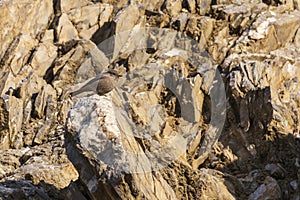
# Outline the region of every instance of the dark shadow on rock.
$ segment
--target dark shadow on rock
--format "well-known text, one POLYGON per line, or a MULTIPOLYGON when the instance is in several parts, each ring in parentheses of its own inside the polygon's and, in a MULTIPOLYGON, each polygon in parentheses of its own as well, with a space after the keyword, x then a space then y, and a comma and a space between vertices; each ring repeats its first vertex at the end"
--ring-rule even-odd
POLYGON ((217 145, 219 150, 215 150, 215 160, 208 159, 201 167, 212 168, 216 169, 228 174, 228 178, 225 182, 229 188, 232 188, 232 182, 236 190, 236 197, 239 199, 248 199, 249 195, 253 193, 261 186, 268 180, 272 180, 279 185, 280 189, 275 193, 270 192, 268 195, 273 195, 278 194, 278 199, 291 199, 300 194, 299 187, 296 191, 290 186, 290 182, 300 179, 299 175, 300 171, 298 166, 300 151, 300 143, 294 135, 290 134, 286 134, 279 133, 272 129, 270 130, 269 125, 273 118, 273 109, 271 103, 271 95, 269 87, 262 90, 249 92, 244 99, 230 97, 231 108, 227 113, 227 119, 221 136, 217 145), (248 129, 246 123, 240 120, 244 112, 246 112, 250 119, 244 119, 245 121, 249 120, 250 125, 248 129))
MULTIPOLYGON (((299 175, 300 171, 296 161, 299 159, 300 151, 300 142, 291 134, 285 135, 272 133, 272 139, 266 139, 265 136, 261 135, 261 142, 255 147, 256 155, 247 154, 248 156, 240 157, 240 150, 234 151, 233 149, 232 153, 238 156, 238 159, 221 167, 217 167, 217 169, 233 176, 237 179, 245 181, 239 182, 239 189, 243 189, 237 191, 237 195, 238 199, 243 199, 248 198, 250 194, 255 192, 260 185, 264 184, 264 180, 268 177, 272 177, 276 181, 280 188, 280 195, 276 197, 279 199, 294 199, 295 196, 300 194, 299 185, 296 190, 291 188, 290 183, 293 181, 299 182, 299 175)), ((231 149, 234 138, 231 140, 231 144, 224 142, 223 137, 220 141, 224 147, 229 146, 231 149)), ((235 140, 236 147, 239 143, 240 148, 244 148, 242 142, 235 140)), ((224 154, 219 154, 220 158, 226 159, 224 154)), ((250 134, 245 137, 251 138, 250 134)))
POLYGON ((72 133, 65 132, 65 145, 68 157, 78 172, 79 174, 79 179, 76 183, 76 186, 81 188, 83 193, 91 199, 114 200, 121 199, 114 187, 117 185, 118 179, 108 178, 106 172, 101 171, 99 168, 99 163, 91 157, 88 160, 89 155, 87 155, 87 152, 83 152, 75 143, 72 133))
POLYGON ((30 180, 23 180, 21 179, 17 181, 13 180, 7 180, 0 183, 0 199, 11 200, 27 200, 31 199, 44 200, 74 200, 72 199, 81 200, 88 200, 89 198, 81 193, 81 188, 77 185, 79 185, 77 181, 72 183, 67 187, 63 189, 59 189, 52 185, 48 184, 43 181, 36 185, 34 185, 30 180))
MULTIPOLYGON (((97 45, 98 45, 107 39, 114 35, 115 35, 116 23, 114 22, 105 22, 102 27, 97 30, 92 36, 90 40, 96 44, 97 45)), ((111 46, 106 46, 109 47, 111 46)))

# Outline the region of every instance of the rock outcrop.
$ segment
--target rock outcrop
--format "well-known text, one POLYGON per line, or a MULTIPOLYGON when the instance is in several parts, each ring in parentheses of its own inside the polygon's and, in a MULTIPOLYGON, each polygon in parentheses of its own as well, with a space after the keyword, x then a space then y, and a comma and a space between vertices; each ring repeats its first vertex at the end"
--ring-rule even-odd
POLYGON ((67 0, 0 0, 0 199, 300 199, 300 83, 300 2, 296 0, 282 1, 255 1, 167 0, 163 1, 67 0), (80 87, 108 69, 116 69, 122 76, 114 90, 102 96, 90 92, 86 95, 72 96, 70 91, 80 87))

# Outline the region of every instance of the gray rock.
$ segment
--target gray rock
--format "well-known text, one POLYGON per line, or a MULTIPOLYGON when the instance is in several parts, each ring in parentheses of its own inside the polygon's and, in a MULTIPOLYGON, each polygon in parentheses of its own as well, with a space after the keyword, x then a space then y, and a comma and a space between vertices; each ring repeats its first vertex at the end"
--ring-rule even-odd
POLYGON ((300 119, 299 108, 299 67, 300 25, 299 2, 295 0, 278 1, 202 0, 131 1, 102 0, 76 0, 52 1, 30 0, 14 1, 0 1, 0 150, 0 199, 100 199, 215 199, 260 199, 271 198, 300 199, 294 174, 299 174, 298 163, 300 119), (100 75, 109 68, 119 69, 124 74, 113 91, 102 96, 84 96, 70 97, 69 91, 100 75), (215 79, 216 68, 220 70, 221 78, 215 79), (225 81, 226 97, 224 88, 216 87, 225 81))
POLYGON ((279 186, 275 179, 272 178, 268 176, 264 181, 264 184, 261 184, 255 191, 255 192, 250 195, 248 199, 251 200, 269 199, 281 199, 281 191, 279 186))

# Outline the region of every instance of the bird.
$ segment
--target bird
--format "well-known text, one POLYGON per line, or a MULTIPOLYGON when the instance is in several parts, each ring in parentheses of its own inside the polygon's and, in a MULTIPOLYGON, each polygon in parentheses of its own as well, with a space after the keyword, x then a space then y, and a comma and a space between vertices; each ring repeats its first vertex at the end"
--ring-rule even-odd
POLYGON ((76 90, 71 91, 71 93, 70 93, 72 97, 76 96, 82 93, 91 92, 98 94, 99 96, 103 96, 104 94, 108 93, 113 90, 116 85, 118 81, 119 77, 121 77, 117 71, 113 69, 109 69, 109 70, 102 73, 98 76, 92 79, 83 85, 83 86, 76 90))

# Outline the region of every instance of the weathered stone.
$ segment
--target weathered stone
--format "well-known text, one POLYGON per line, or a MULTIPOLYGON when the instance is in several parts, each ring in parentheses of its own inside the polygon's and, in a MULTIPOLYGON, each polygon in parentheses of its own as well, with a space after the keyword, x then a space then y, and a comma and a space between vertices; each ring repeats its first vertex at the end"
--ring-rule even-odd
POLYGON ((166 26, 166 25, 170 23, 171 17, 169 15, 162 12, 151 12, 147 10, 145 12, 146 16, 146 20, 147 20, 146 26, 153 27, 157 27, 162 28, 166 26))
POLYGON ((39 93, 35 100, 35 109, 36 115, 40 118, 44 116, 45 112, 45 107, 48 105, 46 104, 50 101, 47 99, 51 98, 55 98, 56 94, 55 90, 49 85, 45 85, 42 89, 41 93, 39 93))
POLYGON ((193 39, 200 42, 201 47, 205 48, 208 44, 207 43, 212 34, 215 23, 215 20, 211 18, 207 17, 199 17, 195 15, 192 15, 189 19, 187 24, 186 31, 190 34, 193 39))
POLYGON ((9 117, 9 136, 10 146, 12 146, 16 148, 20 148, 23 146, 22 135, 20 134, 21 132, 23 116, 23 112, 19 112, 23 110, 23 104, 22 100, 17 98, 13 96, 10 96, 8 102, 8 107, 10 108, 9 117))
POLYGON ((285 170, 278 164, 269 164, 265 166, 265 169, 269 172, 271 176, 277 179, 281 179, 285 177, 285 170))
POLYGON ((299 158, 300 102, 299 73, 300 61, 299 0, 278 1, 274 0, 229 0, 183 0, 152 1, 80 0, 69 1, 35 0, 0 0, 0 150, 0 199, 100 199, 220 199, 299 199, 299 158), (68 92, 109 68, 120 69, 122 76, 114 91, 104 96, 81 96, 71 99, 68 92), (217 66, 225 83, 226 93, 222 98, 215 94, 224 93, 225 89, 216 89, 221 80, 214 79, 217 66), (226 102, 226 122, 220 138, 223 111, 216 111, 212 105, 219 106, 226 102), (63 144, 66 148, 75 169, 66 156, 63 144), (206 50, 211 55, 216 64, 206 54, 206 50), (80 181, 75 181, 79 173, 80 181))
POLYGON ((300 15, 299 11, 294 11, 290 14, 280 14, 273 16, 271 11, 267 11, 262 13, 258 18, 253 25, 253 29, 250 30, 248 35, 243 39, 245 40, 240 40, 241 43, 237 45, 236 49, 245 50, 252 53, 259 53, 257 52, 264 53, 269 52, 278 48, 286 45, 292 42, 292 38, 294 38, 297 30, 298 30, 299 26, 300 15))
POLYGON ((61 43, 65 43, 69 41, 79 39, 78 36, 78 32, 71 21, 69 20, 68 15, 64 13, 65 14, 62 14, 59 21, 59 26, 58 24, 57 31, 60 44, 61 43))
MULTIPOLYGON (((114 45, 113 54, 113 59, 115 59, 127 42, 127 41, 130 37, 130 33, 131 33, 133 28, 138 24, 140 17, 140 11, 137 5, 129 5, 129 6, 118 12, 116 16, 113 20, 115 24, 115 32, 116 36, 113 41, 112 38, 106 41, 108 43, 103 45, 114 45)), ((104 47, 107 48, 108 46, 104 47)))
MULTIPOLYGON (((295 85, 300 76, 298 68, 298 63, 292 64, 286 60, 290 57, 296 58, 294 54, 293 47, 289 47, 282 50, 278 50, 270 54, 276 56, 271 59, 273 60, 277 60, 275 65, 273 65, 270 58, 261 55, 262 61, 251 61, 247 63, 240 62, 239 67, 240 71, 232 71, 231 84, 232 88, 238 92, 242 97, 244 93, 262 88, 270 87, 271 96, 269 101, 272 103, 273 117, 274 121, 271 123, 276 123, 278 129, 280 126, 280 131, 285 132, 284 130, 290 130, 296 134, 298 128, 292 125, 298 117, 299 113, 295 111, 294 107, 297 107, 298 103, 293 99, 299 97, 299 88, 295 85), (279 107, 284 108, 287 101, 293 107, 290 111, 286 110, 283 112, 278 112, 279 107), (278 69, 278 63, 282 63, 280 67, 278 69), (290 85, 287 87, 282 85, 290 85)), ((249 116, 245 108, 246 106, 242 106, 242 115, 240 114, 242 126, 248 126, 249 116)), ((248 53, 247 59, 251 60, 252 57, 257 55, 250 56, 248 53)), ((264 121, 262 126, 267 126, 264 121)), ((235 64, 232 62, 232 68, 235 64)), ((242 56, 239 57, 243 60, 242 56)))
POLYGON ((196 0, 199 11, 199 12, 200 15, 204 15, 209 12, 211 5, 212 1, 210 0, 196 0))
POLYGON ((240 4, 236 5, 232 4, 226 5, 220 5, 212 6, 213 10, 219 18, 223 19, 223 21, 219 21, 214 28, 213 34, 210 40, 209 45, 209 51, 214 60, 218 62, 222 62, 226 55, 228 50, 230 50, 232 46, 235 46, 237 42, 246 40, 248 37, 241 35, 241 37, 236 37, 236 35, 240 35, 243 31, 249 27, 258 14, 267 9, 267 6, 261 3, 260 4, 252 3, 246 3, 241 5, 240 4), (228 20, 228 24, 223 22, 228 20))
POLYGON ((156 12, 160 10, 162 5, 163 5, 164 2, 159 0, 154 0, 150 1, 144 1, 143 4, 144 5, 146 10, 152 11, 156 12))
POLYGON ((165 3, 166 10, 169 15, 173 17, 176 16, 178 16, 179 15, 182 8, 182 2, 178 0, 166 0, 165 3))
POLYGON ((78 175, 72 164, 68 160, 61 145, 62 145, 62 141, 55 141, 42 146, 33 148, 24 148, 19 150, 3 151, 0 153, 4 156, 0 159, 0 168, 4 174, 1 173, 1 177, 5 177, 4 181, 5 180, 13 180, 28 179, 29 176, 31 180, 35 184, 39 184, 41 180, 60 189, 64 188, 69 185, 70 182, 76 180, 78 175), (59 156, 60 158, 56 157, 59 156))
POLYGON ((182 13, 175 21, 173 24, 173 26, 179 30, 179 31, 183 31, 185 29, 188 19, 188 14, 186 13, 182 13))
POLYGON ((300 1, 299 0, 295 0, 293 1, 294 9, 300 10, 300 1))
POLYGON ((79 34, 79 36, 87 40, 91 38, 94 33, 98 30, 99 26, 102 27, 106 21, 107 23, 112 12, 113 8, 111 5, 105 4, 90 4, 92 5, 88 5, 79 7, 75 7, 75 8, 70 10, 67 14, 69 18, 72 22, 76 28, 79 34))
POLYGON ((50 198, 46 193, 45 191, 42 191, 38 189, 31 183, 29 181, 21 180, 20 182, 14 181, 1 182, 0 185, 0 198, 9 199, 7 200, 20 199, 38 198, 43 199, 50 199, 50 198))
MULTIPOLYGON (((40 34, 45 31, 49 24, 51 18, 53 14, 53 6, 51 0, 42 1, 36 0, 38 1, 24 1, 20 7, 13 1, 9 1, 1 6, 1 12, 0 16, 1 20, 0 25, 2 27, 1 36, 1 45, 0 56, 2 62, 6 62, 14 56, 20 60, 26 60, 29 56, 30 51, 32 50, 33 46, 28 46, 24 53, 24 47, 23 45, 19 52, 15 52, 15 49, 19 42, 20 38, 23 35, 24 40, 28 43, 32 43, 36 44, 35 38, 40 34), (17 29, 14 27, 18 27, 17 29)), ((19 66, 23 63, 17 62, 15 63, 19 66)))
POLYGON ((98 75, 107 69, 110 63, 110 61, 108 57, 105 53, 98 49, 98 48, 94 43, 90 42, 84 42, 83 45, 84 51, 88 53, 89 54, 89 58, 84 61, 78 69, 76 76, 76 82, 81 82, 89 79, 94 77, 98 75))
POLYGON ((199 183, 197 184, 201 185, 201 181, 202 182, 202 184, 207 186, 208 187, 202 190, 201 198, 207 199, 211 198, 226 199, 235 199, 235 198, 232 194, 233 191, 230 191, 231 188, 224 184, 224 175, 217 171, 216 171, 209 169, 201 169, 199 174, 199 183), (203 182, 200 180, 204 180, 203 182), (214 189, 219 188, 216 190, 214 189))
POLYGON ((37 144, 42 144, 43 142, 48 141, 49 137, 53 136, 53 130, 50 129, 54 126, 54 125, 57 115, 57 107, 55 102, 54 99, 56 99, 56 93, 54 89, 49 85, 47 85, 42 88, 42 90, 37 97, 35 101, 35 109, 33 112, 37 117, 42 118, 44 118, 45 122, 42 126, 41 125, 39 130, 34 137, 33 142, 37 144))
POLYGON ((17 36, 16 35, 17 39, 16 38, 15 41, 16 46, 14 46, 15 56, 12 56, 10 61, 9 59, 8 62, 11 63, 11 73, 15 76, 20 73, 23 67, 26 63, 29 58, 31 52, 29 50, 28 52, 29 48, 30 50, 34 49, 37 44, 37 41, 29 35, 25 34, 21 34, 17 36), (24 51, 24 49, 28 49, 26 50, 28 51, 24 51))
POLYGON ((196 0, 186 0, 187 2, 189 11, 193 14, 196 12, 196 0))
POLYGON ((93 5, 90 1, 85 0, 81 1, 82 0, 76 0, 72 1, 64 0, 66 1, 61 1, 60 6, 61 6, 61 10, 63 13, 67 13, 67 12, 75 10, 82 7, 93 5))
MULTIPOLYGON (((81 180, 90 188, 89 192, 94 199, 98 195, 105 195, 107 191, 102 190, 103 178, 98 179, 98 173, 93 173, 90 169, 93 165, 95 159, 101 162, 99 173, 110 175, 104 179, 112 185, 115 179, 120 180, 125 186, 128 184, 133 186, 135 191, 119 192, 127 189, 119 183, 113 186, 115 191, 119 194, 121 198, 131 198, 141 196, 152 198, 168 198, 166 197, 176 198, 174 191, 161 176, 157 171, 154 175, 146 171, 150 169, 148 165, 147 157, 143 157, 142 150, 135 141, 132 136, 139 133, 133 132, 129 135, 123 135, 125 130, 130 131, 130 127, 132 123, 127 124, 120 117, 116 116, 119 124, 122 127, 119 129, 112 113, 114 113, 111 103, 110 97, 98 97, 94 96, 80 100, 74 106, 69 116, 68 123, 68 138, 67 148, 70 158, 75 163, 75 167, 80 167, 81 180), (145 171, 141 174, 131 173, 129 181, 126 177, 122 178, 122 170, 128 171, 137 170, 145 171), (96 134, 87 134, 87 130, 92 130, 99 126, 97 123, 106 124, 105 132, 99 131, 105 127, 97 128, 96 134), (91 122, 83 130, 81 124, 87 113, 90 117, 91 122), (88 150, 91 155, 85 158, 81 155, 79 160, 78 153, 88 150), (87 105, 94 105, 89 108, 83 114, 81 107, 87 105), (74 144, 73 137, 78 137, 81 147, 74 144), (158 193, 148 189, 154 187, 161 188, 158 193), (127 150, 123 149, 118 143, 123 142, 123 148, 130 148, 127 150), (92 137, 95 143, 91 146, 89 145, 92 137), (119 140, 120 137, 125 137, 123 141, 119 140), (96 145, 98 149, 90 148, 96 145), (137 151, 137 156, 131 153, 137 151), (97 110, 92 109, 95 105, 97 110), (89 162, 83 161, 87 158, 89 162), (125 155, 126 160, 122 159, 125 155), (89 184, 93 181, 93 185, 89 184), (143 182, 143 184, 137 184, 143 182)), ((204 191, 199 191, 199 195, 214 197, 213 196, 218 195, 212 191, 212 193, 207 193, 204 191)), ((141 110, 139 112, 137 108, 133 108, 139 117, 143 117, 141 110)), ((229 197, 225 187, 221 185, 217 187, 223 187, 225 194, 222 198, 229 197)), ((146 122, 150 119, 139 119, 146 122)), ((151 98, 155 103, 155 95, 151 98)), ((139 102, 140 104, 147 101, 144 100, 139 102)), ((147 138, 146 135, 142 136, 138 136, 147 138)), ((150 133, 147 137, 151 137, 150 133)), ((153 161, 148 164, 153 164, 153 161)), ((150 144, 145 143, 146 146, 150 144)))
POLYGON ((32 59, 31 66, 36 70, 36 74, 42 77, 43 76, 45 75, 47 70, 49 69, 57 55, 57 47, 52 44, 53 40, 52 41, 48 41, 50 42, 40 44, 40 46, 36 48, 34 55, 32 59))
POLYGON ((248 199, 251 200, 258 199, 256 200, 269 199, 281 199, 281 191, 279 186, 275 179, 272 178, 268 176, 268 177, 265 178, 264 183, 259 186, 255 191, 255 192, 250 195, 248 199))
POLYGON ((2 98, 0 98, 0 150, 9 149, 10 144, 9 135, 9 117, 9 112, 8 112, 6 103, 4 99, 2 98))
POLYGON ((294 180, 290 182, 290 186, 291 186, 293 190, 297 190, 298 188, 298 182, 295 180, 294 180))

